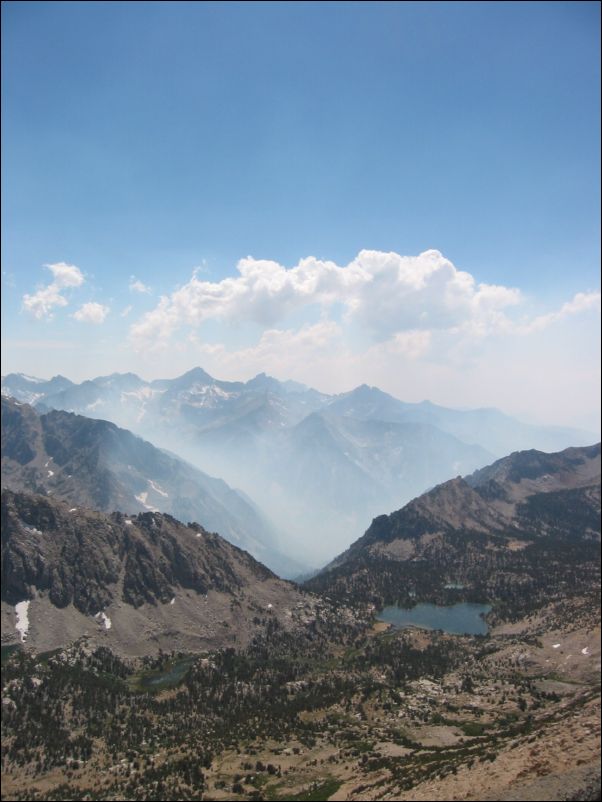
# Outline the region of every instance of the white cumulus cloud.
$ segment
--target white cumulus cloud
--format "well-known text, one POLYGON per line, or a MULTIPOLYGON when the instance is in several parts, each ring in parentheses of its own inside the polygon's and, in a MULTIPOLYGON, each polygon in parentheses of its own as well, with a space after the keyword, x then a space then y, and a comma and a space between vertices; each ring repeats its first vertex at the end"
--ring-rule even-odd
POLYGON ((77 287, 84 283, 84 278, 80 270, 76 266, 61 262, 60 263, 48 264, 44 265, 53 273, 55 284, 60 287, 77 287))
POLYGON ((543 330, 552 324, 567 318, 573 315, 592 310, 599 310, 601 305, 601 293, 597 291, 583 293, 583 292, 578 293, 569 301, 563 304, 558 310, 535 317, 531 322, 517 326, 518 333, 528 334, 534 332, 543 330))
POLYGON ((53 308, 66 306, 68 302, 61 291, 66 288, 73 288, 81 286, 84 282, 84 277, 79 268, 63 262, 43 265, 53 273, 53 279, 51 283, 43 287, 38 288, 35 293, 23 295, 23 309, 38 319, 51 319, 53 308))
POLYGON ((479 282, 471 273, 459 269, 439 252, 431 249, 413 257, 365 249, 345 266, 308 256, 290 269, 274 261, 245 258, 238 263, 236 274, 215 282, 195 272, 187 283, 161 298, 154 308, 130 325, 130 345, 155 364, 162 359, 202 363, 210 372, 235 378, 262 371, 332 390, 369 381, 402 397, 432 398, 465 406, 467 396, 491 406, 508 389, 508 409, 552 397, 558 410, 577 386, 592 399, 592 371, 576 360, 599 340, 583 333, 599 324, 592 313, 600 308, 600 291, 580 292, 554 310, 533 312, 537 298, 526 298, 518 287, 479 282), (574 377, 560 386, 551 375, 542 377, 541 366, 549 351, 564 365, 564 375, 574 377), (241 323, 260 327, 252 342, 240 338, 241 323), (210 320, 222 326, 202 326, 210 320), (164 350, 165 358, 154 352, 164 350), (545 338, 536 336, 545 329, 545 338), (493 381, 492 371, 501 381, 493 381))
POLYGON ((108 307, 95 302, 89 302, 84 304, 73 314, 73 318, 78 321, 96 324, 102 324, 110 311, 108 307))
POLYGON ((234 377, 244 374, 266 371, 287 378, 303 375, 309 366, 315 371, 325 373, 332 372, 332 360, 348 360, 351 356, 344 342, 343 330, 336 322, 324 320, 312 325, 304 325, 298 330, 273 328, 265 330, 256 344, 243 348, 231 350, 221 343, 203 343, 194 331, 187 340, 193 346, 197 358, 201 356, 204 363, 217 372, 225 372, 234 377))
POLYGON ((357 325, 375 340, 387 339, 400 332, 422 330, 472 329, 475 333, 486 333, 503 323, 506 309, 521 303, 522 297, 519 289, 479 283, 469 273, 459 270, 438 251, 430 250, 413 257, 363 249, 349 264, 343 266, 313 257, 303 258, 295 267, 288 269, 276 262, 248 257, 239 261, 236 276, 217 281, 201 280, 197 274, 169 296, 163 296, 157 306, 132 325, 131 336, 134 345, 143 348, 163 343, 182 325, 197 327, 210 318, 225 321, 252 321, 266 327, 273 326, 298 309, 317 305, 325 315, 335 303, 343 306, 346 321, 357 325))
POLYGON ((150 287, 146 285, 141 281, 132 276, 130 280, 129 287, 130 291, 142 294, 150 294, 152 291, 150 287))

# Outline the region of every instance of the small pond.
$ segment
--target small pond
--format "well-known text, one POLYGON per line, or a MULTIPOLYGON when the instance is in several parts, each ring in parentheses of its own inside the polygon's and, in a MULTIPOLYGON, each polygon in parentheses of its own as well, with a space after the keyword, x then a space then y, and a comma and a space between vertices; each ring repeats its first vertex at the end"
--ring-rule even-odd
POLYGON ((388 606, 378 613, 377 619, 390 624, 398 628, 413 626, 429 629, 440 629, 451 634, 461 634, 482 635, 487 634, 488 630, 484 617, 491 609, 490 605, 471 603, 460 603, 449 606, 442 606, 431 604, 421 603, 412 608, 403 608, 396 606, 388 606))
POLYGON ((197 658, 193 656, 187 656, 168 663, 163 670, 145 671, 139 672, 131 677, 129 681, 131 687, 138 690, 163 690, 178 685, 197 658))

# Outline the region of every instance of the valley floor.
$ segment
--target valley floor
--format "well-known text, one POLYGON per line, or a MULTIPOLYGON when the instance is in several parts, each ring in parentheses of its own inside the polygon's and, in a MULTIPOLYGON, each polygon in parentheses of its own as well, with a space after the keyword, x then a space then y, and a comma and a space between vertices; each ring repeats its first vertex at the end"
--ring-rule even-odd
POLYGON ((550 607, 530 618, 499 626, 486 637, 455 636, 415 629, 395 631, 363 621, 329 638, 326 632, 300 638, 272 626, 241 653, 225 650, 196 657, 166 655, 128 663, 104 649, 93 649, 85 643, 36 658, 20 651, 8 657, 3 664, 3 710, 2 799, 9 799, 400 800, 580 800, 600 798, 600 621, 594 599, 572 599, 570 609, 550 607))

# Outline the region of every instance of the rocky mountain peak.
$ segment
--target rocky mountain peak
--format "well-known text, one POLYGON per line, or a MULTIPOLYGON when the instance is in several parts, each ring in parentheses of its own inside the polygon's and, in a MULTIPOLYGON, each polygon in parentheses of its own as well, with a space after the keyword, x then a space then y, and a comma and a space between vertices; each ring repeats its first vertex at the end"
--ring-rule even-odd
POLYGON ((513 454, 465 478, 457 477, 439 485, 393 513, 376 517, 364 535, 306 585, 312 590, 390 603, 404 597, 409 604, 419 588, 425 599, 445 598, 446 583, 452 581, 451 587, 472 588, 480 598, 496 599, 500 604, 512 597, 514 605, 528 609, 540 591, 550 598, 559 582, 572 587, 588 587, 588 572, 599 555, 600 527, 600 445, 548 454, 531 450, 513 454))
POLYGON ((149 634, 159 637, 162 627, 171 622, 165 635, 168 639, 178 632, 197 648, 202 639, 219 644, 227 634, 218 621, 228 621, 231 628, 239 615, 242 640, 249 640, 254 629, 251 620, 261 610, 275 609, 299 603, 300 594, 250 555, 195 523, 184 525, 170 515, 148 512, 132 515, 117 512, 107 515, 38 495, 3 491, 0 516, 2 525, 2 602, 12 607, 27 600, 45 618, 43 628, 40 619, 29 642, 43 646, 63 640, 66 629, 75 636, 95 628, 94 619, 102 614, 112 622, 112 637, 120 650, 149 649, 149 634), (131 630, 135 622, 144 623, 149 632, 131 630))
POLYGON ((31 406, 2 397, 2 485, 16 491, 29 491, 65 500, 72 506, 84 506, 108 513, 116 509, 133 514, 146 511, 162 511, 184 521, 200 520, 206 528, 218 531, 230 541, 253 552, 257 557, 272 564, 280 572, 290 575, 297 570, 276 548, 273 531, 256 506, 221 480, 212 477, 108 421, 90 418, 54 409, 41 415, 31 406))

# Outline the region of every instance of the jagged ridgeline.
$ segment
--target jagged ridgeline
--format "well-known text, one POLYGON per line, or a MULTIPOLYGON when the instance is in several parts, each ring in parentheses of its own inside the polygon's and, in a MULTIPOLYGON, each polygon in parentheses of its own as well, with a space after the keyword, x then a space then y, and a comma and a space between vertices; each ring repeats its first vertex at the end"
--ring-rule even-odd
POLYGON ((293 628, 299 617, 314 616, 317 602, 278 577, 247 553, 197 524, 184 525, 169 515, 149 511, 130 517, 118 512, 106 515, 46 497, 3 490, 2 496, 2 596, 3 634, 5 642, 26 642, 37 651, 55 648, 85 635, 124 655, 147 654, 162 648, 196 651, 228 645, 243 646, 269 619, 286 628, 293 628))
POLYGON ((495 602, 494 618, 517 618, 549 602, 597 592, 600 584, 600 444, 551 454, 535 451, 517 452, 463 479, 458 478, 442 484, 391 514, 377 517, 363 536, 319 574, 304 584, 309 589, 348 601, 411 605, 418 601, 449 602, 460 599, 495 602))
MULTIPOLYGON (((293 381, 279 381, 262 373, 247 382, 218 380, 199 367, 176 378, 146 381, 131 373, 110 375, 76 384, 60 376, 47 381, 12 373, 2 379, 2 392, 45 411, 57 409, 109 420, 186 459, 206 473, 223 478, 230 486, 242 489, 271 518, 287 547, 281 549, 304 565, 285 574, 290 577, 321 566, 359 537, 376 514, 397 509, 419 494, 454 476, 468 474, 515 450, 529 448, 551 451, 595 442, 598 436, 583 431, 526 425, 494 409, 452 410, 427 402, 407 403, 366 384, 340 395, 327 395, 293 381)), ((151 486, 138 487, 135 494, 148 493, 147 503, 183 519, 179 511, 162 507, 151 486)), ((252 552, 278 572, 280 567, 264 554, 252 552)), ((216 527, 226 537, 227 529, 216 527)))
MULTIPOLYGON (((599 629, 600 447, 594 446, 552 454, 521 452, 467 477, 442 484, 392 515, 378 517, 363 537, 309 584, 329 597, 314 595, 278 578, 247 553, 200 527, 154 511, 103 514, 53 497, 54 485, 45 485, 46 496, 4 490, 2 501, 2 619, 4 643, 14 645, 3 668, 4 777, 7 799, 190 799, 213 798, 328 799, 342 790, 351 799, 465 798, 462 788, 476 788, 475 797, 596 799, 599 794, 599 629), (350 607, 339 602, 452 601, 463 599, 493 602, 487 638, 414 628, 383 632, 373 627, 371 606, 350 607)), ((24 465, 52 483, 54 468, 39 463, 38 447, 22 448, 23 438, 7 439, 17 478, 24 465)))
POLYGON ((200 521, 209 531, 216 531, 231 542, 247 550, 282 576, 298 574, 302 566, 280 552, 272 526, 248 497, 178 458, 110 422, 56 410, 41 414, 27 404, 2 397, 2 486, 13 490, 39 493, 104 512, 119 510, 128 513, 147 511, 167 512, 182 521, 200 521))

